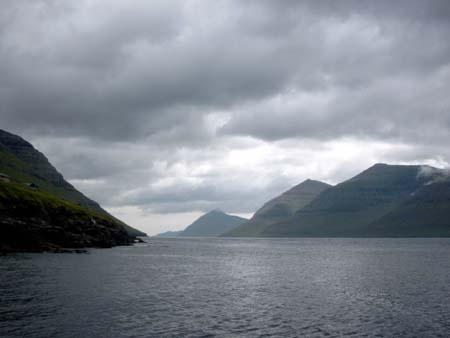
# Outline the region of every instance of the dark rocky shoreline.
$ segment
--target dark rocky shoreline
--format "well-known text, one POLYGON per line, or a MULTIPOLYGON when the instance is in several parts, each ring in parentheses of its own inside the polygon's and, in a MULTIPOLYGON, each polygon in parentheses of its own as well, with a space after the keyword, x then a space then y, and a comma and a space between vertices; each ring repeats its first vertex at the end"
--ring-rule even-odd
POLYGON ((97 220, 94 226, 94 224, 74 215, 65 218, 52 215, 47 215, 44 217, 17 218, 7 217, 0 217, 0 252, 60 252, 66 248, 78 249, 87 248, 108 248, 120 245, 130 245, 134 243, 135 238, 129 236, 123 228, 114 223, 103 220, 97 220))

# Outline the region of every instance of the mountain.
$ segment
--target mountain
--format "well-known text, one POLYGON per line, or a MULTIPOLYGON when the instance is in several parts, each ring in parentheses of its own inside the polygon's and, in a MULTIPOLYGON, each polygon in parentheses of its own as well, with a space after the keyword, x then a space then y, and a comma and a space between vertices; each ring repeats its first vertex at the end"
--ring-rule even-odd
MULTIPOLYGON (((353 178, 324 191, 315 199, 303 208, 299 210, 288 220, 271 225, 262 232, 261 236, 290 237, 407 237, 416 236, 419 232, 421 236, 450 235, 450 219, 447 214, 450 207, 447 198, 447 183, 442 182, 432 183, 432 177, 420 174, 425 166, 414 166, 377 164, 353 178), (422 227, 421 231, 413 230, 414 227, 422 227), (439 210, 438 216, 432 216, 439 210)), ((436 168, 427 167, 435 172, 439 172, 436 168)))
POLYGON ((225 234, 224 236, 239 237, 243 237, 248 236, 252 237, 259 236, 266 227, 290 218, 295 212, 308 204, 323 191, 331 187, 331 185, 318 181, 308 179, 266 203, 258 210, 256 212, 252 218, 238 227, 225 234))
MULTIPOLYGON (((29 143, 19 136, 0 130, 0 172, 8 175, 22 182, 32 182, 41 188, 40 189, 60 198, 97 211, 101 214, 105 214, 109 217, 113 217, 106 212, 98 203, 90 199, 77 190, 69 183, 62 176, 50 163, 46 157, 29 143)), ((145 236, 146 234, 125 224, 119 220, 115 220, 122 224, 131 236, 145 236)))
POLYGON ((39 243, 56 246, 109 246, 128 243, 136 236, 145 234, 121 222, 102 209, 99 204, 85 196, 64 179, 62 175, 52 166, 46 157, 28 142, 16 135, 0 130, 0 229, 1 235, 0 246, 9 246, 13 251, 15 246, 23 246, 19 249, 26 250, 32 246, 38 251, 39 243))
POLYGON ((371 235, 375 237, 385 236, 394 237, 399 237, 408 234, 408 237, 450 237, 450 181, 440 181, 427 184, 421 189, 404 201, 396 208, 371 224, 369 228, 371 235))
POLYGON ((179 237, 179 235, 184 231, 166 231, 168 232, 164 232, 157 235, 156 237, 165 238, 174 238, 179 237))
POLYGON ((217 237, 229 231, 247 221, 247 219, 227 214, 219 210, 214 210, 205 214, 200 217, 190 225, 185 228, 184 230, 176 232, 168 232, 160 234, 156 237, 217 237))

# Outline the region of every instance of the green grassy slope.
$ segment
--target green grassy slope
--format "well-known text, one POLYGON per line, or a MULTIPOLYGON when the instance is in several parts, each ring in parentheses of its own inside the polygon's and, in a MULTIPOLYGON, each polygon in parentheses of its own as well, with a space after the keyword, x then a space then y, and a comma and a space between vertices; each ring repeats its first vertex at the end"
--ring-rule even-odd
POLYGON ((260 235, 264 229, 271 225, 288 219, 298 210, 304 207, 320 194, 323 191, 331 187, 331 186, 325 183, 308 179, 268 202, 256 212, 252 218, 238 227, 225 234, 224 236, 237 237, 256 237, 260 235))
POLYGON ((64 180, 63 176, 53 167, 45 156, 37 150, 28 142, 16 135, 0 130, 0 172, 8 175, 20 182, 31 182, 35 184, 39 187, 39 191, 45 192, 66 201, 86 207, 115 220, 125 228, 130 236, 144 236, 144 233, 127 225, 109 214, 97 203, 90 199, 74 188, 71 184, 64 180))
POLYGON ((40 189, 48 192, 58 197, 96 209, 100 209, 99 205, 85 196, 74 188, 71 184, 64 180, 63 176, 50 164, 43 154, 38 151, 29 143, 17 136, 0 130, 0 171, 22 182, 32 182, 38 185, 40 189))
POLYGON ((39 251, 53 249, 57 247, 107 247, 124 244, 129 244, 132 240, 123 227, 109 216, 86 207, 63 200, 49 193, 41 191, 34 191, 20 182, 0 182, 0 252, 9 251, 39 251))
POLYGON ((424 179, 418 176, 420 166, 405 166, 377 164, 351 179, 326 190, 308 205, 299 210, 290 220, 269 226, 262 234, 263 236, 290 237, 301 237, 305 236, 318 237, 360 237, 371 236, 367 232, 367 226, 396 208, 413 193, 420 189, 424 184, 424 179))
POLYGON ((407 237, 450 237, 450 181, 440 181, 426 185, 403 202, 395 209, 369 225, 365 231, 372 236, 407 237))

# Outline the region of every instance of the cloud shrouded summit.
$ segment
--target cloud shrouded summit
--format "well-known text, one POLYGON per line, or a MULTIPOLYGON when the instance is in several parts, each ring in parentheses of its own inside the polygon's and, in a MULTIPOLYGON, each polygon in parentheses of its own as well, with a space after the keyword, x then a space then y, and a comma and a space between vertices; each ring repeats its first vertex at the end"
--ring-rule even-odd
POLYGON ((450 5, 449 1, 208 1, 96 1, 6 0, 0 13, 0 107, 1 127, 27 137, 43 150, 70 181, 89 195, 116 211, 133 210, 142 214, 142 220, 151 214, 202 211, 218 208, 237 213, 252 213, 262 202, 309 177, 333 183, 346 178, 376 161, 408 163, 419 162, 443 166, 450 162, 450 97, 447 92, 450 87, 450 5))

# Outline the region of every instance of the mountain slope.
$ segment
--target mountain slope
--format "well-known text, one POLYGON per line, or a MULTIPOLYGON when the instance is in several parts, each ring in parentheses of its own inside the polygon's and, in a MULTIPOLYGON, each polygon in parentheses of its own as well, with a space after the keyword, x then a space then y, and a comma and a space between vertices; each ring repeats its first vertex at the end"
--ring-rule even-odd
POLYGON ((363 237, 370 236, 366 230, 369 225, 393 210, 424 186, 426 179, 418 174, 422 166, 410 166, 377 164, 353 178, 325 191, 309 204, 295 213, 289 220, 272 225, 263 231, 262 236, 299 237, 309 236, 316 237, 363 237))
MULTIPOLYGON (((90 199, 74 188, 71 184, 64 180, 63 176, 52 166, 46 157, 29 143, 19 136, 0 130, 0 172, 8 175, 22 182, 31 182, 37 185, 39 189, 65 200, 97 211, 109 217, 113 217, 108 213, 96 202, 90 199)), ((116 219, 116 221, 122 224, 131 236, 145 236, 145 233, 131 227, 116 219)))
POLYGON ((107 213, 96 203, 79 192, 63 178, 49 162, 42 153, 38 152, 32 145, 18 136, 0 130, 0 249, 12 251, 19 250, 38 250, 52 247, 63 246, 79 247, 84 246, 111 246, 130 243, 135 236, 142 233, 126 225, 107 213))
POLYGON ((214 210, 204 215, 203 215, 182 231, 178 233, 176 237, 216 237, 238 226, 248 220, 237 216, 229 215, 219 210, 214 210))
POLYGON ((239 237, 250 236, 250 237, 259 236, 264 229, 272 224, 280 222, 289 218, 298 210, 304 207, 320 194, 323 191, 331 187, 331 185, 318 181, 310 180, 308 179, 266 203, 257 211, 251 219, 238 227, 225 234, 225 236, 239 237))
POLYGON ((367 233, 375 237, 383 236, 396 237, 450 237, 450 180, 434 182, 427 184, 403 202, 396 208, 368 226, 367 233))
POLYGON ((46 157, 28 142, 16 135, 0 130, 0 171, 22 181, 33 182, 43 189, 57 196, 76 203, 96 209, 100 209, 99 205, 85 196, 74 188, 71 184, 64 180, 63 176, 51 165, 46 157))

